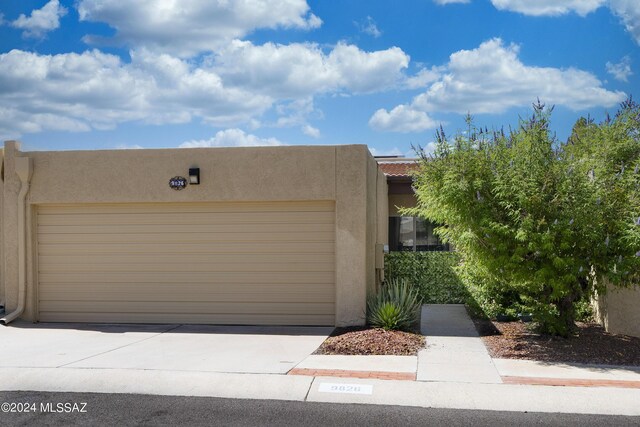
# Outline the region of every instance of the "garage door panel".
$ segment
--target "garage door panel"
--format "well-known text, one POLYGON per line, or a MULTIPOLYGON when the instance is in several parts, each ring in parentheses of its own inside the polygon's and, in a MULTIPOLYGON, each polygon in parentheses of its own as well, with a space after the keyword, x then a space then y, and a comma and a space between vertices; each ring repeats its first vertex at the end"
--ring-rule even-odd
POLYGON ((189 241, 210 241, 210 233, 233 234, 239 235, 249 233, 266 233, 270 235, 283 233, 294 234, 323 233, 333 235, 334 224, 291 224, 239 224, 198 226, 189 224, 185 225, 157 226, 158 225, 142 226, 121 225, 103 226, 99 229, 95 227, 85 226, 64 226, 40 225, 40 238, 42 242, 53 243, 64 243, 69 242, 69 238, 77 239, 72 241, 82 242, 99 239, 116 239, 128 237, 132 239, 154 239, 168 239, 161 234, 172 232, 188 234, 189 241))
POLYGON ((277 263, 286 261, 287 264, 304 263, 310 264, 317 263, 334 263, 334 253, 276 253, 272 254, 266 253, 222 254, 184 254, 180 253, 162 254, 81 254, 73 255, 62 252, 56 255, 40 255, 39 262, 41 267, 52 267, 88 264, 94 265, 111 264, 117 264, 122 265, 143 263, 157 263, 161 264, 170 263, 180 264, 184 263, 203 264, 242 264, 277 263))
POLYGON ((270 283, 326 283, 333 280, 334 272, 255 272, 238 271, 234 272, 190 272, 186 273, 178 272, 91 272, 75 273, 71 272, 57 273, 47 273, 41 272, 39 280, 41 284, 54 283, 88 283, 95 282, 120 283, 133 281, 139 283, 226 283, 230 284, 251 282, 270 283))
MULTIPOLYGON (((294 315, 300 313, 301 309, 308 314, 325 314, 332 311, 333 307, 331 303, 309 303, 299 302, 291 303, 277 302, 273 303, 251 302, 197 302, 193 301, 183 302, 178 301, 172 302, 163 302, 155 301, 151 304, 142 304, 136 301, 119 301, 117 308, 120 313, 149 313, 153 314, 172 313, 229 314, 268 314, 276 312, 285 315, 294 315)), ((115 309, 112 301, 93 301, 89 304, 85 301, 50 301, 47 309, 56 312, 75 312, 89 309, 93 312, 111 312, 115 309)))
POLYGON ((59 215, 63 216, 89 214, 96 215, 103 215, 112 214, 118 216, 135 214, 150 215, 194 214, 203 213, 208 214, 230 212, 253 212, 257 211, 264 212, 334 212, 334 201, 305 201, 287 202, 275 201, 273 202, 230 202, 174 204, 164 203, 133 203, 93 204, 89 203, 80 205, 60 204, 54 204, 40 205, 38 210, 41 215, 59 215))
POLYGON ((247 242, 273 242, 274 240, 284 242, 298 242, 306 244, 308 242, 334 242, 334 233, 328 231, 282 232, 224 232, 212 233, 205 229, 198 231, 198 226, 193 226, 187 231, 178 231, 175 227, 163 230, 156 227, 152 230, 139 226, 131 226, 131 232, 127 233, 127 226, 117 227, 113 226, 111 232, 92 233, 95 227, 84 227, 80 230, 74 230, 69 232, 56 234, 43 233, 40 237, 40 244, 54 244, 81 243, 89 241, 94 244, 111 243, 125 244, 142 243, 173 243, 177 241, 184 243, 202 243, 215 242, 224 243, 247 242))
POLYGON ((40 298, 49 301, 83 301, 88 302, 101 301, 120 302, 124 301, 137 302, 194 302, 193 294, 197 293, 198 302, 237 302, 240 296, 243 302, 252 303, 276 303, 280 302, 293 303, 305 303, 311 299, 315 302, 332 304, 334 299, 333 292, 327 287, 304 287, 294 286, 278 291, 269 287, 257 286, 252 289, 216 289, 219 287, 210 287, 214 289, 198 289, 194 287, 181 288, 179 294, 173 289, 158 290, 155 286, 151 290, 146 287, 137 286, 132 289, 110 285, 107 290, 98 289, 90 293, 82 292, 73 287, 44 287, 40 291, 40 298))
POLYGON ((107 313, 85 312, 55 312, 41 311, 41 317, 45 318, 50 322, 83 322, 106 323, 147 323, 164 324, 173 323, 206 324, 253 325, 300 325, 319 326, 334 325, 334 314, 320 314, 316 315, 306 314, 285 315, 279 314, 244 314, 240 316, 233 314, 173 313, 152 314, 146 313, 131 313, 111 312, 107 313))
POLYGON ((56 263, 52 264, 44 263, 42 267, 46 267, 47 271, 51 273, 87 273, 138 272, 152 273, 157 272, 173 272, 182 273, 203 272, 207 273, 218 272, 236 272, 240 269, 245 272, 326 272, 333 273, 335 265, 331 262, 319 263, 321 262, 292 263, 280 260, 275 262, 242 264, 238 263, 201 263, 171 264, 159 262, 151 263, 125 263, 116 265, 105 263, 84 263, 80 264, 56 263))
POLYGON ((185 283, 181 284, 169 283, 137 283, 133 282, 121 283, 97 282, 89 283, 40 284, 40 291, 51 293, 76 292, 78 296, 86 294, 88 298, 97 293, 113 294, 120 298, 124 295, 136 293, 144 294, 161 293, 174 295, 195 293, 199 295, 208 293, 217 294, 236 294, 240 295, 273 293, 277 294, 292 293, 296 292, 301 294, 316 295, 333 295, 332 282, 325 283, 320 286, 309 283, 295 283, 289 284, 283 283, 267 284, 263 282, 243 283, 231 285, 227 283, 185 283), (85 289, 88 292, 80 292, 85 289))
POLYGON ((84 205, 41 206, 38 210, 38 251, 39 312, 41 321, 131 322, 158 323, 175 322, 192 323, 332 325, 335 317, 335 216, 333 202, 271 202, 255 203, 84 205))
POLYGON ((333 253, 334 242, 307 242, 303 244, 297 244, 289 242, 239 242, 191 243, 174 243, 170 245, 165 245, 138 243, 127 244, 125 249, 122 244, 112 243, 96 243, 92 241, 82 244, 55 244, 39 243, 39 253, 43 255, 54 255, 62 253, 74 255, 87 253, 100 254, 120 254, 124 253, 139 254, 170 254, 174 253, 189 254, 214 254, 219 253, 224 254, 235 253, 242 254, 249 253, 262 254, 267 253, 280 254, 293 252, 314 253, 333 253))
POLYGON ((333 212, 284 212, 261 212, 261 215, 256 215, 252 212, 206 213, 191 214, 187 213, 179 214, 145 214, 133 215, 125 214, 121 215, 107 214, 50 215, 42 213, 41 226, 46 227, 54 226, 63 227, 74 227, 93 226, 97 227, 127 225, 151 226, 158 225, 173 226, 181 224, 187 219, 190 224, 203 226, 221 224, 239 225, 250 224, 307 224, 311 222, 321 224, 332 224, 335 219, 333 212))

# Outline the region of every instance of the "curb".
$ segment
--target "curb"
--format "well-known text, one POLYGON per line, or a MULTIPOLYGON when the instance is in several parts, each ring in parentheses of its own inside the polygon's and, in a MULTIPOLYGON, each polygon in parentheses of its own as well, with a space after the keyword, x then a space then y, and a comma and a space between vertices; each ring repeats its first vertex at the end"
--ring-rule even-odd
POLYGON ((509 376, 502 376, 503 384, 524 385, 564 386, 571 387, 606 387, 623 388, 640 389, 640 381, 614 380, 575 379, 557 378, 533 377, 509 376))
POLYGON ((416 381, 416 373, 398 372, 361 371, 329 369, 317 369, 295 368, 288 372, 288 375, 293 375, 332 377, 351 378, 370 379, 393 380, 416 381))

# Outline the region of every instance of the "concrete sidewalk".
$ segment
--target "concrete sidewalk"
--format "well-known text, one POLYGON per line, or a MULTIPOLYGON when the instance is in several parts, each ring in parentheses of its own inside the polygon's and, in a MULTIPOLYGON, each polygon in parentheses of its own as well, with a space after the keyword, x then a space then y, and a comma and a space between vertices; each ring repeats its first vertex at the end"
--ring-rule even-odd
POLYGON ((567 364, 510 359, 492 359, 477 332, 463 305, 425 305, 422 310, 421 331, 426 336, 427 346, 416 356, 336 356, 314 355, 307 357, 288 374, 320 376, 333 376, 359 378, 373 378, 479 384, 498 384, 502 383, 532 385, 583 386, 640 388, 640 367, 567 364))
POLYGON ((299 364, 289 374, 318 375, 350 376, 354 378, 390 378, 377 373, 395 373, 400 374, 394 379, 407 379, 423 381, 478 383, 502 383, 501 378, 463 305, 426 305, 422 307, 421 320, 421 331, 426 337, 427 347, 416 356, 338 356, 316 355, 309 356, 299 364), (413 376, 404 375, 413 372, 413 376))
POLYGON ((50 391, 73 392, 124 393, 161 395, 286 400, 343 403, 374 404, 460 409, 595 414, 610 414, 640 416, 640 389, 568 387, 530 386, 502 384, 484 384, 385 380, 264 374, 232 374, 228 373, 130 369, 32 368, 0 368, 0 391, 50 391))
POLYGON ((421 381, 434 381, 480 383, 502 383, 501 378, 495 366, 465 309, 464 305, 426 305, 422 307, 421 326, 421 333, 426 336, 427 348, 419 352, 417 379, 421 381))
POLYGON ((423 307, 421 328, 427 339, 427 347, 416 356, 323 356, 311 354, 327 336, 331 329, 305 328, 279 328, 160 325, 36 325, 22 323, 0 328, 0 342, 7 343, 0 358, 0 391, 50 391, 148 394, 378 404, 464 409, 634 415, 640 417, 640 368, 549 364, 527 361, 491 359, 463 306, 427 306, 423 307), (565 381, 559 383, 549 382, 550 378, 565 381))

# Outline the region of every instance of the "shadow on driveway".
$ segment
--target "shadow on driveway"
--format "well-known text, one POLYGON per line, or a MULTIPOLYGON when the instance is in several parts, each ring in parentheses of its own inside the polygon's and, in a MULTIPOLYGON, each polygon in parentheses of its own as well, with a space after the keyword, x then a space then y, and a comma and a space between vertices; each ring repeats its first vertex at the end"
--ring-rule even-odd
POLYGON ((335 327, 311 326, 264 326, 242 325, 214 325, 182 324, 126 324, 104 323, 35 323, 23 321, 16 321, 4 327, 10 328, 54 330, 69 330, 92 331, 106 333, 121 333, 134 332, 179 333, 225 334, 274 335, 305 336, 326 336, 332 333, 335 327))

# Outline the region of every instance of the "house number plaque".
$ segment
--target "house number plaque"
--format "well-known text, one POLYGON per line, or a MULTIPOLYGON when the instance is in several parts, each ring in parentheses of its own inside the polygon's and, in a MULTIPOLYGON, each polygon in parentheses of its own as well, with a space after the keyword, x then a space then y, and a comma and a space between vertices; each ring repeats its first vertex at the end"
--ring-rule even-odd
POLYGON ((175 176, 169 180, 169 184, 170 188, 171 188, 178 191, 183 189, 187 186, 187 182, 186 178, 179 176, 175 176))

